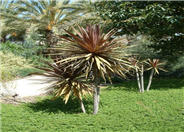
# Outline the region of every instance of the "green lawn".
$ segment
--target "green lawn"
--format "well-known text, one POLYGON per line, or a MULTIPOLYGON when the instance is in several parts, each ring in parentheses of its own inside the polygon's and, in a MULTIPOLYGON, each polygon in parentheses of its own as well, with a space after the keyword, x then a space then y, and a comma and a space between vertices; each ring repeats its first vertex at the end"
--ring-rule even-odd
POLYGON ((101 96, 101 101, 100 110, 98 115, 92 115, 92 100, 90 96, 86 101, 85 99, 85 104, 88 114, 84 114, 80 113, 80 108, 78 102, 74 99, 69 100, 68 104, 66 106, 60 99, 53 101, 48 100, 51 97, 40 98, 38 103, 32 104, 25 104, 17 106, 12 105, 8 104, 2 104, 2 131, 5 132, 73 132, 89 132, 87 131, 96 132, 105 131, 112 132, 116 131, 121 132, 163 132, 180 132, 184 131, 184 108, 183 104, 184 98, 184 79, 164 79, 158 80, 158 79, 153 81, 151 92, 139 93, 135 90, 137 86, 135 81, 130 81, 122 82, 122 84, 110 86, 106 89, 102 89, 101 96))

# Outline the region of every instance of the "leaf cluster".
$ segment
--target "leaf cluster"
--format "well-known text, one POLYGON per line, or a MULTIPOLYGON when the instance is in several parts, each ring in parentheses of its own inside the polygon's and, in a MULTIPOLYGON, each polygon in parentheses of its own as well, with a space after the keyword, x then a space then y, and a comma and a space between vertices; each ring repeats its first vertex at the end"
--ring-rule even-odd
POLYGON ((75 34, 70 32, 66 30, 68 34, 68 36, 61 36, 61 38, 67 41, 68 45, 64 48, 60 48, 58 47, 54 49, 59 50, 60 50, 62 54, 68 56, 67 58, 56 62, 61 64, 72 63, 69 66, 76 70, 79 69, 85 73, 86 79, 88 78, 91 73, 93 79, 95 78, 102 77, 106 82, 106 78, 108 78, 110 82, 111 80, 111 75, 116 74, 125 77, 125 74, 128 73, 128 68, 131 67, 129 62, 127 58, 129 56, 125 53, 125 49, 128 47, 124 44, 122 39, 116 39, 112 37, 115 33, 114 29, 105 34, 101 32, 100 27, 97 25, 90 25, 85 28, 79 26, 77 31, 74 27, 73 31, 74 29, 75 34))
POLYGON ((171 1, 166 2, 158 1, 131 2, 117 1, 102 1, 100 2, 96 2, 96 10, 97 8, 99 14, 104 20, 108 21, 108 22, 106 26, 107 31, 109 29, 115 28, 119 29, 118 34, 119 32, 119 35, 127 34, 131 34, 131 35, 139 33, 146 35, 151 36, 151 39, 154 43, 150 46, 153 47, 155 51, 159 51, 161 56, 167 59, 167 58, 172 56, 177 57, 183 54, 183 50, 182 49, 184 48, 183 41, 184 28, 183 27, 183 5, 184 3, 179 1, 175 2, 171 1))
POLYGON ((92 92, 92 89, 91 89, 89 84, 86 81, 82 75, 81 77, 81 71, 77 70, 71 69, 71 67, 67 67, 68 64, 60 65, 62 64, 52 64, 48 62, 44 62, 48 65, 48 68, 38 68, 44 71, 46 72, 40 75, 43 75, 49 77, 50 79, 46 81, 54 82, 50 87, 54 88, 55 89, 54 94, 55 92, 55 96, 53 99, 57 98, 58 97, 63 95, 64 96, 63 100, 67 103, 70 96, 71 95, 73 95, 79 99, 82 100, 82 96, 83 96, 88 93, 89 94, 93 93, 92 92))

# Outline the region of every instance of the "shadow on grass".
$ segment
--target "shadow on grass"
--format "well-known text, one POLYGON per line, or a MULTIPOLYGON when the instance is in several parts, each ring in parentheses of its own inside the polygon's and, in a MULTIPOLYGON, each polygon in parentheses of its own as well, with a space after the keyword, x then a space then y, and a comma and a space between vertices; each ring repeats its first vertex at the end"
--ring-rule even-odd
MULTIPOLYGON (((67 104, 65 104, 63 100, 60 98, 54 99, 56 100, 50 100, 52 99, 48 98, 46 99, 45 99, 35 103, 32 103, 28 104, 28 107, 32 109, 32 110, 36 112, 41 111, 51 113, 56 113, 60 112, 73 114, 71 113, 82 113, 82 111, 80 105, 79 100, 75 98, 76 99, 69 99, 67 104)), ((84 100, 83 101, 83 102, 85 106, 86 112, 88 113, 90 112, 90 108, 88 107, 90 107, 92 103, 93 102, 88 99, 84 100)))
MULTIPOLYGON (((184 88, 184 79, 178 79, 162 78, 155 78, 157 79, 153 79, 152 84, 150 89, 153 90, 164 90, 175 89, 179 89, 184 88)), ((110 86, 107 88, 105 89, 110 90, 123 90, 132 92, 136 92, 140 91, 138 89, 137 81, 135 80, 131 80, 127 81, 123 81, 123 82, 118 84, 114 84, 110 86)), ((148 80, 145 80, 144 86, 146 90, 146 88, 148 83, 148 80)))

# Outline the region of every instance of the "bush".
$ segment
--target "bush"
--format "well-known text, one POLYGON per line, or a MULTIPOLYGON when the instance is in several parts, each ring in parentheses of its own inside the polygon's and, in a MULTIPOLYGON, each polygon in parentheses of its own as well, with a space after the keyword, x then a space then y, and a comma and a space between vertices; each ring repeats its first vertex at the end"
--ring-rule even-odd
POLYGON ((36 45, 34 41, 30 39, 31 40, 27 40, 23 43, 15 43, 11 42, 1 43, 0 46, 0 52, 1 50, 4 54, 11 53, 15 55, 15 56, 19 56, 24 58, 25 59, 26 59, 29 64, 33 64, 35 66, 41 66, 45 65, 41 62, 44 60, 51 61, 51 59, 49 58, 44 57, 44 54, 43 56, 42 51, 47 47, 36 45))
POLYGON ((41 67, 45 66, 45 64, 41 62, 43 62, 43 60, 47 61, 51 61, 51 59, 44 57, 41 53, 39 55, 39 52, 41 52, 44 47, 39 46, 34 44, 34 42, 32 41, 27 41, 23 43, 15 43, 11 42, 1 43, 0 46, 0 53, 1 63, 0 61, 1 67, 1 77, 0 81, 3 82, 9 81, 14 79, 17 77, 23 77, 35 72, 42 72, 34 67, 36 66, 41 67))
POLYGON ((14 77, 15 79, 17 75, 19 70, 21 70, 25 68, 32 68, 31 64, 27 63, 26 59, 22 58, 24 57, 16 56, 12 53, 6 53, 6 54, 0 51, 0 59, 1 57, 0 65, 1 65, 0 69, 1 73, 0 72, 1 76, 0 81, 3 82, 9 81, 14 79, 14 77))
POLYGON ((184 77, 184 56, 182 56, 177 59, 173 61, 172 62, 170 68, 172 72, 172 76, 173 75, 176 77, 184 77))
POLYGON ((151 58, 149 59, 159 58, 158 53, 154 51, 154 49, 149 46, 152 45, 153 41, 152 43, 149 39, 149 37, 141 35, 136 35, 135 38, 134 36, 132 40, 131 38, 130 44, 133 45, 129 50, 130 53, 136 55, 137 55, 143 59, 146 59, 151 58))
POLYGON ((2 51, 4 53, 9 53, 10 52, 16 55, 20 55, 24 50, 24 49, 20 44, 12 43, 8 41, 5 43, 1 43, 0 46, 0 51, 2 51))

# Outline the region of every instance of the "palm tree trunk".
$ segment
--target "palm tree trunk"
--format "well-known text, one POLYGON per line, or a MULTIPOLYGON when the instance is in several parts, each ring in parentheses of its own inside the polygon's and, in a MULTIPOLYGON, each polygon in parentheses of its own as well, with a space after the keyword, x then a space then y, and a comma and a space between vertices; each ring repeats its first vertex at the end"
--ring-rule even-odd
POLYGON ((144 77, 143 72, 144 74, 144 68, 142 64, 141 73, 141 84, 142 92, 144 92, 144 77))
POLYGON ((136 74, 138 86, 140 92, 142 92, 142 88, 141 87, 139 74, 137 67, 136 70, 136 74))
POLYGON ((152 81, 152 80, 154 73, 154 69, 152 69, 149 80, 148 86, 147 87, 147 91, 149 91, 152 81))
POLYGON ((99 81, 95 79, 95 84, 93 96, 94 105, 93 108, 93 114, 97 114, 98 113, 100 98, 100 88, 98 86, 98 82, 96 81, 99 81))
POLYGON ((82 100, 80 100, 81 108, 84 114, 85 112, 86 114, 86 111, 82 100))

